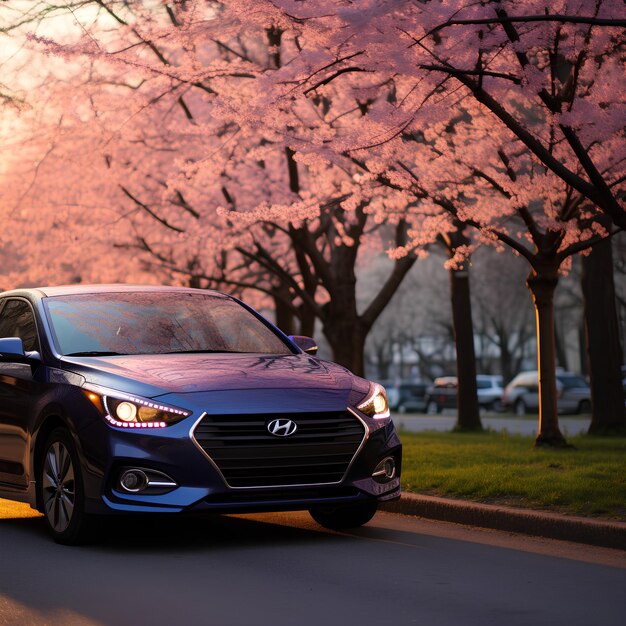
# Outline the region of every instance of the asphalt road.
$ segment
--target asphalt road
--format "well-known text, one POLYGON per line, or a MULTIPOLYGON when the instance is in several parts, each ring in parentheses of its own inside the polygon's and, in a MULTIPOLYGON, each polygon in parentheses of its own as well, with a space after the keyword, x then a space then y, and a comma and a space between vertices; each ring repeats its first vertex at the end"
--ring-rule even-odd
MULTIPOLYGON (((394 413, 392 417, 397 428, 401 428, 409 432, 434 431, 451 431, 456 422, 456 412, 446 410, 442 415, 428 415, 421 413, 402 414, 394 413)), ((537 432, 538 416, 533 416, 519 418, 511 415, 494 413, 481 413, 481 421, 484 428, 489 428, 499 432, 505 430, 512 434, 530 435, 535 436, 537 432)), ((580 416, 559 416, 559 422, 560 428, 564 435, 571 436, 586 433, 590 424, 590 416, 585 414, 580 416)))
POLYGON ((338 534, 319 529, 305 513, 272 514, 145 522, 137 519, 119 518, 109 521, 115 532, 96 546, 76 548, 61 547, 49 541, 40 518, 17 518, 29 509, 0 500, 0 624, 37 625, 105 624, 110 625, 191 625, 352 626, 419 624, 423 626, 619 625, 624 624, 624 589, 626 585, 626 553, 423 520, 380 512, 370 525, 352 533, 338 534))

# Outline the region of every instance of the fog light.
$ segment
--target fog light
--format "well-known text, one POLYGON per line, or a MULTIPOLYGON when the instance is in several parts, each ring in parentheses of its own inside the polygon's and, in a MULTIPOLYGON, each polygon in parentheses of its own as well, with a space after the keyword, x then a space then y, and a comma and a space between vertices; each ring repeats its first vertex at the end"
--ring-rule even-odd
POLYGON ((120 476, 120 485, 124 491, 136 493, 144 490, 148 484, 148 478, 142 470, 134 469, 127 470, 120 476))
POLYGON ((381 482, 391 481, 396 475, 396 468, 395 459, 392 457, 387 457, 380 462, 376 467, 372 475, 373 478, 381 482))

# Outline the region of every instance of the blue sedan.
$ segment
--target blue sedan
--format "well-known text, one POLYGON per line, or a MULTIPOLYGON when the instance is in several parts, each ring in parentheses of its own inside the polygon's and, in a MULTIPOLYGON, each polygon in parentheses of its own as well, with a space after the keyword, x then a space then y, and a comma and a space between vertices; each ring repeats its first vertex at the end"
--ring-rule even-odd
POLYGON ((26 502, 41 512, 55 541, 76 544, 93 535, 94 520, 102 515, 197 512, 246 512, 306 509, 324 527, 339 529, 364 525, 374 516, 379 502, 400 497, 401 444, 393 427, 384 388, 316 356, 315 341, 305 337, 288 337, 243 302, 218 292, 183 288, 115 285, 79 286, 21 289, 0 294, 0 497, 26 502))

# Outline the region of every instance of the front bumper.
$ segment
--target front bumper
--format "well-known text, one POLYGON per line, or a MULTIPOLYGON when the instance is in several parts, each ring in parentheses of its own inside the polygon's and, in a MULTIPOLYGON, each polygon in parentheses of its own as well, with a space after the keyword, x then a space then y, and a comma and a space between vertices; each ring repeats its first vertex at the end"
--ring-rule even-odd
POLYGON ((228 484, 220 470, 194 440, 193 430, 199 419, 197 414, 166 428, 147 431, 128 431, 110 426, 101 418, 93 421, 79 433, 86 497, 87 513, 100 514, 128 513, 237 512, 300 510, 322 505, 351 503, 371 499, 386 501, 400 496, 401 445, 391 421, 381 424, 361 414, 357 415, 365 429, 365 437, 342 479, 332 483, 242 487, 234 488, 228 484), (121 470, 129 467, 145 468, 167 474, 178 486, 165 494, 125 493, 118 484, 121 470), (396 466, 396 476, 390 480, 382 482, 371 476, 380 460, 390 456, 394 458, 396 466))

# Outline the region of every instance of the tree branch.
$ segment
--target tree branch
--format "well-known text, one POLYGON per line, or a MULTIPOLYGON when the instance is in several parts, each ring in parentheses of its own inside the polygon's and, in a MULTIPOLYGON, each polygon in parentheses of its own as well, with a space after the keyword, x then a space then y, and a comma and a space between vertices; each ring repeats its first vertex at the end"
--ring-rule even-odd
POLYGON ((341 75, 346 73, 363 72, 369 72, 369 70, 355 66, 353 67, 349 67, 338 70, 329 76, 310 87, 306 89, 303 93, 303 95, 307 95, 312 91, 331 82, 336 78, 341 75))
POLYGON ((520 85, 523 81, 518 77, 511 74, 491 71, 487 70, 465 70, 446 66, 422 64, 418 66, 422 69, 446 72, 452 76, 462 75, 483 77, 486 76, 500 78, 511 81, 515 84, 520 85))
MULTIPOLYGON (((362 322, 369 328, 371 328, 397 291, 406 275, 417 260, 416 254, 410 254, 395 261, 393 269, 391 273, 378 293, 370 303, 364 312, 360 317, 362 322)), ((399 246, 405 245, 407 241, 407 225, 405 220, 400 220, 396 228, 396 245, 399 246)))
POLYGON ((456 19, 450 20, 435 27, 426 33, 420 40, 425 38, 451 26, 474 25, 506 24, 521 23, 544 22, 552 22, 595 25, 599 26, 616 27, 626 27, 626 19, 604 18, 599 18, 591 16, 579 16, 559 14, 544 14, 542 15, 512 16, 504 15, 492 18, 460 19, 456 19))
POLYGON ((169 223, 166 219, 162 218, 158 215, 144 203, 137 198, 125 187, 120 184, 118 185, 122 192, 140 208, 150 215, 153 218, 167 228, 175 232, 180 233, 184 233, 185 231, 169 223))

